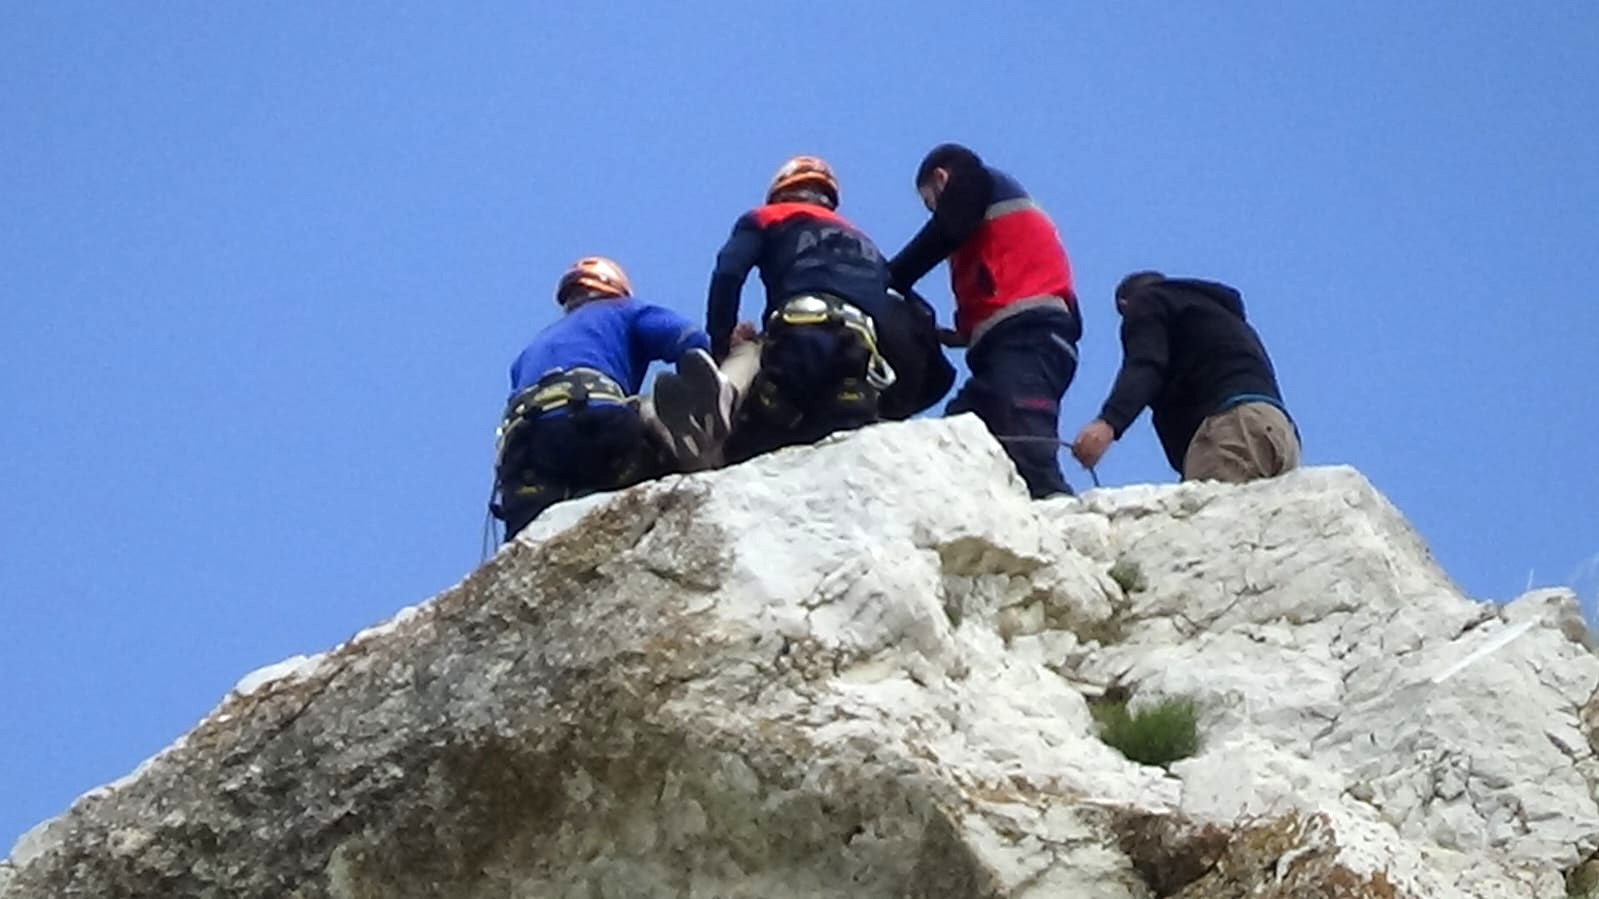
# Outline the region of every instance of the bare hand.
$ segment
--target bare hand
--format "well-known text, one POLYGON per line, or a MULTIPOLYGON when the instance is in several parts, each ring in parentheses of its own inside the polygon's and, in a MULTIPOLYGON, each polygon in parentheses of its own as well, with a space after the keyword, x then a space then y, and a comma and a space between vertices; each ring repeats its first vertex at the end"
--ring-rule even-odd
POLYGON ((1070 448, 1075 458, 1086 468, 1092 468, 1096 466, 1115 439, 1112 427, 1099 418, 1084 426, 1070 448))
POLYGON ((967 339, 956 330, 948 328, 939 328, 937 332, 940 344, 946 347, 955 348, 967 347, 968 343, 967 339))
POLYGON ((737 324, 731 333, 730 346, 735 347, 756 340, 758 332, 754 324, 748 321, 742 321, 737 324))

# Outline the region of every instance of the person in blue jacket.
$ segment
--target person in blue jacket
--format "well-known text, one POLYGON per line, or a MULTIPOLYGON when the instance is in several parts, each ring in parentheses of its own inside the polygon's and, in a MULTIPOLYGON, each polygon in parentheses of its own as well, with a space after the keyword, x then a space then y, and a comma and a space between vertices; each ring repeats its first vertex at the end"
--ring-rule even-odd
POLYGON ((705 352, 711 344, 706 333, 672 310, 634 300, 627 276, 613 260, 597 256, 579 259, 560 277, 555 295, 565 314, 542 331, 516 358, 510 369, 511 393, 500 430, 496 475, 497 502, 492 509, 505 524, 508 541, 553 503, 598 491, 618 489, 663 473, 666 466, 637 397, 650 361, 676 362, 693 351, 705 352))

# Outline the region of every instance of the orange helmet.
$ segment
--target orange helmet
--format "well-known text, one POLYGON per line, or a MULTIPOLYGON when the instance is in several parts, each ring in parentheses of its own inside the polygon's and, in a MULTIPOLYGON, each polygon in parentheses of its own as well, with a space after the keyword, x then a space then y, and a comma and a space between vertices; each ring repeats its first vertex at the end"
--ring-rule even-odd
POLYGON ((830 166, 822 158, 811 156, 796 156, 787 161, 774 176, 767 191, 767 202, 774 202, 779 195, 797 189, 810 188, 822 194, 829 202, 830 208, 836 208, 839 197, 839 184, 830 166))
POLYGON ((557 302, 564 306, 580 289, 586 297, 596 295, 615 297, 626 297, 632 294, 631 285, 625 273, 617 263, 607 257, 589 256, 578 260, 565 271, 559 280, 556 292, 557 302))

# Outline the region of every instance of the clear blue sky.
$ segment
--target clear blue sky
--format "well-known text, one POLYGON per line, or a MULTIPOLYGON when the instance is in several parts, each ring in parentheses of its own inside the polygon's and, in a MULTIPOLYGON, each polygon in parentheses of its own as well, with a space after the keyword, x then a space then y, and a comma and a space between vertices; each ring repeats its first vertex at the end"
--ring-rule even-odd
MULTIPOLYGON (((940 140, 964 140, 1025 182, 1055 215, 1076 267, 1089 330, 1062 428, 1071 434, 1097 410, 1120 359, 1110 288, 1137 267, 1212 277, 1238 285, 1275 358, 1312 462, 1356 464, 1409 515, 1468 593, 1502 600, 1528 583, 1562 583, 1599 550, 1599 296, 1599 8, 1590 3, 1271 3, 632 3, 592 4, 8 4, 0 15, 0 680, 9 699, 0 726, 0 846, 86 789, 120 775, 194 724, 245 671, 295 653, 319 651, 455 582, 475 565, 495 428, 511 357, 553 314, 552 281, 571 258, 601 252, 623 261, 640 294, 700 318, 711 259, 734 220, 788 154, 822 153, 843 177, 843 210, 892 253, 923 219, 910 181, 919 156, 940 140)), ((1146 419, 1104 461, 1106 483, 1170 480, 1146 419)), ((923 284, 947 315, 943 270, 923 284)))

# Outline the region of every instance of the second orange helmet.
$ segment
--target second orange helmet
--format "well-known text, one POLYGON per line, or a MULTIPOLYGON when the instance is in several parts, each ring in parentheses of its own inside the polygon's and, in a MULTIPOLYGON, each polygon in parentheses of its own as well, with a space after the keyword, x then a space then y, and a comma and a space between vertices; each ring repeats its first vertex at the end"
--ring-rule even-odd
POLYGON ((832 208, 837 208, 839 196, 839 183, 829 164, 819 157, 802 155, 791 158, 774 175, 767 191, 767 202, 772 202, 782 194, 798 189, 807 188, 817 191, 828 199, 832 208))

